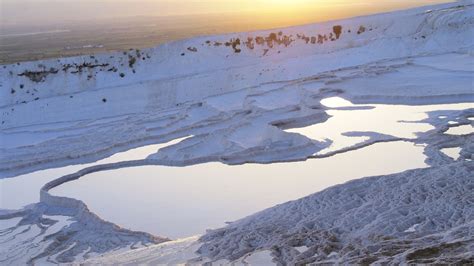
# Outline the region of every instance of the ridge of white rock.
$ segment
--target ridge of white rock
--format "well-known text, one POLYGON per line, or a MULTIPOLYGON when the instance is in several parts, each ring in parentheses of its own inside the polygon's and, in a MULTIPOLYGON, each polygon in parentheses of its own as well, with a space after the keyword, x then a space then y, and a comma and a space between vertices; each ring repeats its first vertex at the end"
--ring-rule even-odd
POLYGON ((81 201, 68 198, 64 198, 60 203, 51 204, 43 203, 32 204, 19 211, 13 211, 5 215, 0 213, 0 221, 18 219, 11 226, 3 227, 0 231, 0 242, 2 246, 0 250, 0 263, 7 265, 45 264, 52 264, 70 262, 74 260, 83 260, 98 254, 114 251, 134 249, 168 241, 169 239, 154 236, 146 233, 127 230, 109 222, 103 220, 89 211, 86 205, 81 201))
MULTIPOLYGON (((255 145, 265 147, 276 138, 286 143, 298 143, 302 150, 295 150, 294 159, 300 159, 324 147, 324 143, 317 144, 308 150, 309 140, 283 133, 278 129, 324 121, 328 117, 319 103, 320 98, 338 95, 357 103, 390 103, 423 104, 463 102, 473 102, 472 79, 474 41, 466 36, 474 36, 473 0, 402 11, 276 30, 201 37, 167 44, 145 50, 57 59, 0 66, 0 140, 0 177, 9 177, 41 169, 95 161, 121 151, 192 134, 199 139, 213 134, 224 127, 224 135, 242 136, 248 126, 263 137, 251 143, 242 143, 241 139, 215 147, 223 150, 244 151, 255 145)), ((263 157, 278 153, 270 149, 263 157)), ((235 159, 233 163, 242 163, 243 159, 235 159)))
POLYGON ((259 249, 270 249, 280 263, 296 263, 300 264, 313 263, 335 262, 356 264, 389 261, 393 263, 444 263, 468 261, 473 259, 474 208, 472 207, 474 191, 474 181, 472 177, 474 166, 473 162, 460 162, 445 166, 411 171, 390 176, 367 178, 331 188, 308 197, 272 208, 234 223, 225 228, 209 233, 201 238, 204 243, 199 252, 207 257, 235 259, 259 249), (294 248, 302 245, 308 246, 309 250, 301 253, 294 248), (432 254, 424 255, 423 250, 433 249, 432 254), (333 252, 339 253, 334 259, 329 255, 333 252), (416 229, 408 230, 416 224, 416 229))

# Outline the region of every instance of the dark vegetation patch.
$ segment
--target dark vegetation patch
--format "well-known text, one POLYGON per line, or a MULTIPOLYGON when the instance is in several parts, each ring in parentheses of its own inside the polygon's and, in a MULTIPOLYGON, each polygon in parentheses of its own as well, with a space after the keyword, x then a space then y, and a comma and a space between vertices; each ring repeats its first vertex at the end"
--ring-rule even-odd
POLYGON ((196 47, 188 47, 187 50, 193 52, 197 52, 198 51, 196 47))
POLYGON ((366 30, 366 28, 365 27, 361 25, 359 28, 359 31, 358 29, 357 34, 361 34, 365 32, 366 30))
POLYGON ((324 35, 318 34, 318 39, 317 43, 319 44, 323 44, 324 42, 325 36, 327 35, 322 36, 324 35))
POLYGON ((423 260, 433 258, 435 258, 439 256, 443 253, 448 253, 457 248, 461 247, 463 243, 459 242, 455 242, 457 243, 450 243, 442 244, 438 246, 435 246, 417 250, 407 255, 407 260, 411 261, 416 260, 423 260))
POLYGON ((333 27, 333 32, 335 35, 337 40, 338 39, 339 39, 342 33, 342 27, 341 25, 337 25, 333 27))
POLYGON ((106 100, 108 99, 104 98, 102 100, 103 103, 106 103, 108 101, 106 100))
POLYGON ((240 53, 241 51, 240 47, 241 43, 240 39, 238 38, 236 39, 231 41, 231 45, 235 53, 240 53))
POLYGON ((247 47, 248 49, 253 50, 255 47, 254 42, 254 38, 252 37, 248 37, 246 42, 244 43, 247 47))
POLYGON ((310 37, 308 37, 303 34, 297 34, 297 38, 303 40, 307 45, 310 41, 310 37))
MULTIPOLYGON (((343 33, 343 25, 336 25, 332 27, 332 31, 328 34, 319 34, 312 36, 307 36, 304 34, 296 34, 296 39, 293 38, 293 35, 285 35, 282 31, 269 33, 268 36, 251 36, 241 41, 241 38, 234 38, 228 41, 223 43, 215 41, 213 44, 215 46, 219 46, 223 45, 227 47, 232 47, 235 53, 240 53, 241 51, 240 45, 245 45, 249 50, 253 50, 257 46, 265 46, 269 49, 264 49, 264 56, 269 52, 267 50, 280 46, 288 47, 296 40, 301 40, 307 44, 322 44, 328 41, 334 41, 339 40, 343 33)), ((360 26, 358 33, 360 34, 366 31, 365 26, 360 26)), ((212 41, 208 40, 204 43, 211 47, 212 41)), ((348 32, 352 32, 349 29, 348 32)))
POLYGON ((119 75, 122 79, 123 77, 124 79, 125 75, 124 73, 120 73, 119 75))
POLYGON ((78 73, 83 72, 84 69, 92 69, 100 67, 107 67, 110 65, 107 63, 101 64, 97 63, 85 62, 81 64, 75 64, 77 63, 71 64, 67 64, 63 66, 62 70, 66 72, 67 71, 70 69, 75 69, 70 73, 78 73))
POLYGON ((133 68, 135 63, 136 63, 136 58, 131 55, 129 55, 129 58, 128 63, 130 68, 133 68))
POLYGON ((42 82, 44 82, 46 78, 49 74, 55 74, 59 71, 53 68, 48 69, 50 70, 34 71, 25 71, 22 73, 18 74, 18 76, 24 76, 31 80, 32 81, 37 83, 42 82))

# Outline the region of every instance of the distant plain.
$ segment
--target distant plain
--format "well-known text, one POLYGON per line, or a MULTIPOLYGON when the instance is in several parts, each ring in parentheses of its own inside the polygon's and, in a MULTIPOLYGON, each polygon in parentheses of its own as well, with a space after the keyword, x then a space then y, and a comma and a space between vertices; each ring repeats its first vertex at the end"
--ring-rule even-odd
POLYGON ((167 42, 205 35, 216 35, 225 33, 240 32, 286 27, 384 12, 432 3, 449 2, 448 0, 405 1, 389 2, 379 4, 355 3, 349 8, 342 8, 336 2, 315 8, 289 10, 271 11, 271 6, 265 7, 265 10, 242 12, 237 10, 224 12, 171 15, 149 15, 164 12, 159 8, 142 4, 126 5, 122 2, 116 5, 107 5, 101 9, 80 9, 81 5, 72 5, 73 1, 67 4, 58 6, 58 2, 42 0, 46 2, 31 2, 27 5, 16 5, 15 1, 0 2, 0 64, 8 64, 20 62, 83 55, 113 51, 121 51, 133 48, 138 49, 156 46, 167 42), (138 7, 146 10, 133 11, 138 7), (16 12, 21 12, 16 16, 11 16, 16 12))
POLYGON ((46 25, 30 26, 15 25, 7 27, 3 27, 0 33, 0 64, 6 64, 19 62, 90 54, 111 51, 119 51, 134 48, 142 48, 151 47, 171 41, 189 38, 194 36, 219 34, 231 32, 238 32, 256 30, 279 27, 310 22, 293 18, 283 19, 277 22, 268 20, 263 16, 259 19, 253 15, 234 15, 230 14, 212 15, 176 16, 153 17, 149 16, 126 17, 118 19, 105 19, 89 21, 76 21, 64 22, 59 25, 46 25))

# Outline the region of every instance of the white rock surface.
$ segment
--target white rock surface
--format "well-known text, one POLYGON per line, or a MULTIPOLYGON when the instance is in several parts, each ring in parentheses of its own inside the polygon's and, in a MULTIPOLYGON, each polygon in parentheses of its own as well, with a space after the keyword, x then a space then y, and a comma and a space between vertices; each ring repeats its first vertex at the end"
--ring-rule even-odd
MULTIPOLYGON (((97 161, 117 152, 193 134, 204 147, 210 143, 201 139, 209 136, 228 135, 237 136, 236 141, 213 144, 225 153, 207 159, 239 163, 249 156, 248 146, 254 146, 261 155, 256 161, 265 163, 265 156, 278 155, 291 146, 295 153, 287 157, 301 159, 323 148, 325 144, 310 142, 295 135, 285 134, 267 125, 274 125, 283 128, 313 124, 328 118, 319 102, 323 98, 339 95, 357 103, 394 103, 415 104, 465 102, 473 102, 472 80, 474 39, 466 37, 474 35, 473 0, 376 15, 289 28, 278 30, 201 37, 172 43, 141 51, 66 58, 0 66, 0 177, 10 177, 46 168, 97 161), (247 144, 238 139, 247 134, 265 136, 247 144), (276 139, 287 145, 276 149, 263 149, 276 139), (241 45, 218 45, 239 39, 241 45), (336 26, 342 26, 340 37, 335 36, 336 26), (257 125, 250 133, 245 125, 257 125), (196 47, 198 52, 189 52, 188 47, 196 47)), ((180 164, 184 155, 173 152, 175 157, 169 157, 170 163, 180 164)), ((211 151, 189 158, 189 162, 201 162, 197 157, 211 156, 211 151)), ((288 154, 282 154, 278 159, 283 160, 288 154)))
MULTIPOLYGON (((225 228, 210 232, 199 239, 171 243, 117 256, 125 250, 164 242, 168 239, 123 229, 96 216, 81 201, 49 195, 49 189, 96 171, 152 164, 183 165, 214 161, 236 164, 248 162, 266 163, 317 158, 314 154, 328 147, 331 141, 316 141, 283 130, 323 122, 330 118, 320 100, 338 95, 355 103, 423 104, 474 102, 472 86, 474 35, 474 3, 470 0, 404 11, 283 29, 278 30, 203 37, 176 42, 141 51, 68 58, 0 66, 0 178, 12 177, 48 168, 96 161, 121 151, 187 136, 191 138, 153 154, 148 159, 93 166, 52 181, 41 190, 41 202, 17 211, 0 210, 0 220, 6 221, 0 233, 5 248, 0 255, 1 264, 50 263, 79 261, 106 253, 111 255, 91 262, 100 263, 123 262, 142 257, 144 262, 178 263, 186 260, 191 263, 269 261, 284 263, 364 263, 377 262, 408 263, 468 263, 473 261, 474 186, 472 177, 474 153, 473 134, 454 135, 444 134, 451 128, 472 125, 473 110, 432 112, 426 121, 436 128, 409 141, 427 145, 425 152, 432 167, 386 176, 366 178, 335 187, 299 200, 280 205, 235 222, 225 228), (439 149, 461 147, 461 153, 456 163, 439 149), (310 249, 302 253, 295 249, 304 245, 310 249), (336 37, 337 25, 342 27, 341 35, 336 37), (458 121, 451 126, 447 121, 458 121)), ((373 132, 347 132, 352 136, 369 136, 369 141, 341 152, 378 142, 401 139, 373 132)))

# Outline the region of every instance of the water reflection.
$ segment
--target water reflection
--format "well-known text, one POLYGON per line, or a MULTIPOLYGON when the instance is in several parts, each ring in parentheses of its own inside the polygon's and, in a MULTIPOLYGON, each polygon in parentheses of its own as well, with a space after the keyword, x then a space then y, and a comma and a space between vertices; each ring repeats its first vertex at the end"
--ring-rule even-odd
POLYGON ((441 153, 442 152, 453 159, 454 160, 455 160, 459 159, 460 155, 461 149, 460 147, 456 147, 452 148, 447 148, 441 149, 441 153))
POLYGON ((341 134, 353 131, 368 132, 376 132, 402 138, 415 138, 417 132, 425 132, 435 128, 426 123, 409 123, 415 121, 419 121, 428 117, 427 112, 438 110, 463 110, 472 107, 472 104, 459 104, 437 105, 415 106, 393 105, 372 105, 374 109, 360 108, 366 105, 355 105, 348 101, 338 97, 331 97, 320 102, 327 107, 336 108, 328 111, 329 115, 333 116, 327 122, 313 125, 303 128, 286 130, 289 132, 298 133, 315 140, 331 139, 334 143, 329 147, 318 154, 323 154, 360 143, 368 139, 367 137, 346 137, 341 134), (343 108, 352 107, 352 108, 345 110, 343 108), (354 109, 357 107, 361 110, 354 109))
POLYGON ((150 145, 115 154, 109 157, 94 163, 75 165, 65 167, 43 170, 7 179, 0 179, 0 209, 19 209, 28 204, 39 202, 39 192, 41 187, 50 181, 62 176, 76 172, 84 168, 95 165, 111 163, 129 160, 134 160, 145 159, 149 155, 156 152, 160 149, 167 146, 175 144, 183 140, 183 138, 160 144, 150 145))
POLYGON ((466 135, 473 134, 474 132, 474 127, 471 125, 461 125, 463 126, 458 126, 449 128, 445 133, 449 135, 466 135))
MULTIPOLYGON (((105 219, 135 230, 140 230, 175 238, 184 237, 202 233, 208 228, 215 228, 224 225, 224 221, 231 221, 261 210, 289 200, 294 200, 337 184, 361 177, 394 173, 426 166, 424 162, 423 147, 404 142, 381 143, 355 151, 328 158, 304 162, 260 165, 227 166, 216 163, 212 163, 182 168, 155 166, 122 169, 92 174, 77 181, 65 184, 53 190, 52 193, 84 200, 92 210, 105 219)), ((329 113, 332 117, 327 122, 299 129, 287 130, 303 134, 314 139, 330 138, 335 143, 322 153, 336 150, 364 141, 366 137, 345 137, 342 133, 354 131, 371 131, 406 138, 414 138, 416 133, 433 129, 429 124, 400 122, 401 121, 418 121, 427 117, 426 112, 437 110, 461 110, 469 108, 471 104, 460 104, 427 106, 373 105, 374 109, 367 109, 360 105, 354 105, 342 98, 329 98, 321 102, 330 108, 329 113)), ((109 158, 92 164, 72 166, 41 171, 8 179, 0 180, 0 208, 16 209, 39 200, 39 188, 49 181, 92 165, 145 158, 162 147, 174 144, 182 140, 176 140, 165 144, 147 146, 117 154, 109 158)), ((450 128, 447 134, 467 134, 465 130, 472 133, 472 125, 450 128)))
POLYGON ((377 144, 360 150, 328 158, 303 162, 260 165, 227 166, 219 163, 211 163, 181 168, 154 166, 131 168, 95 173, 53 189, 52 194, 71 197, 83 200, 92 210, 105 219, 134 230, 140 230, 175 238, 204 233, 205 229, 223 226, 225 221, 231 221, 283 202, 300 198, 334 185, 365 176, 388 174, 403 171, 407 169, 425 167, 423 151, 423 147, 415 146, 410 143, 399 142, 377 144))

